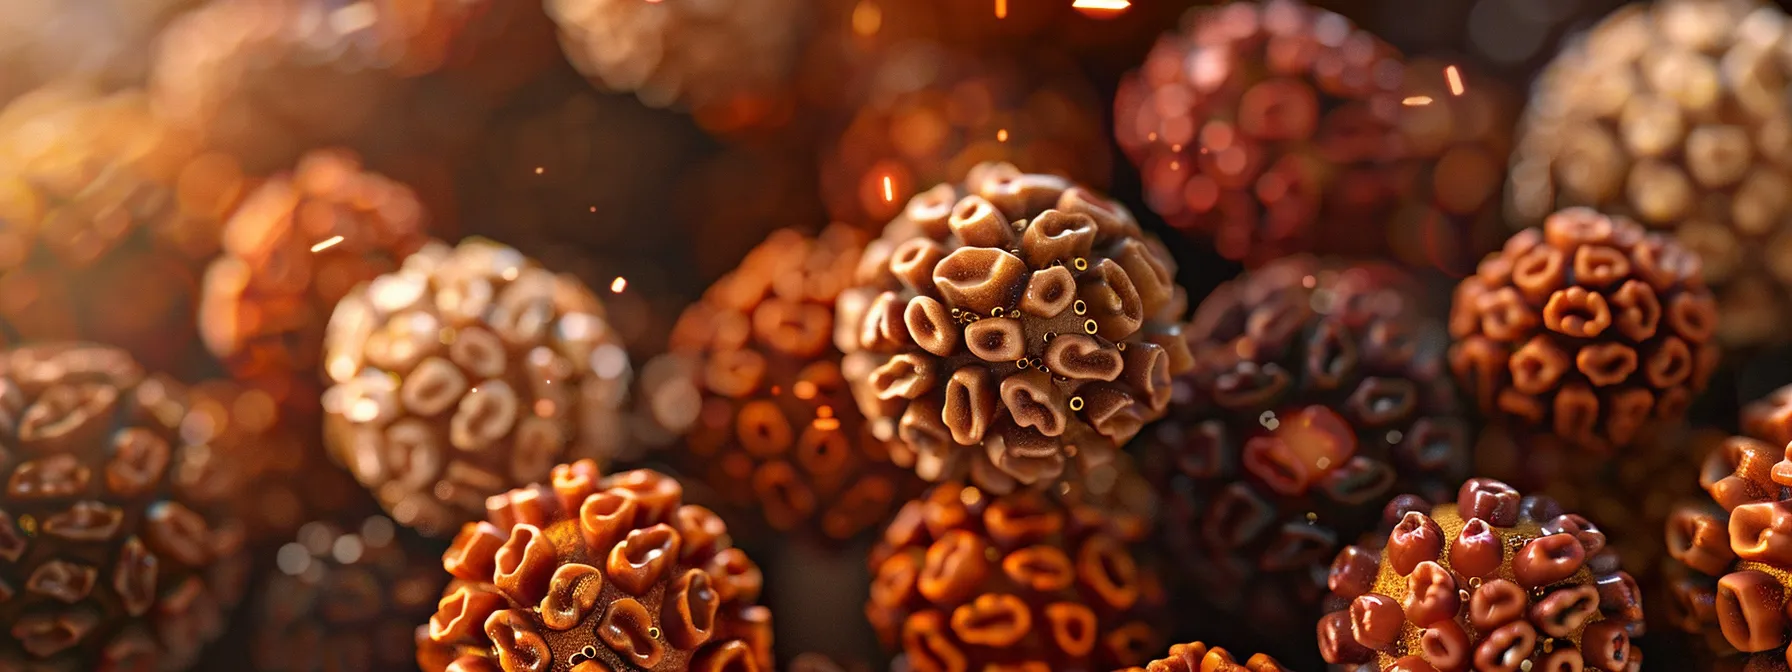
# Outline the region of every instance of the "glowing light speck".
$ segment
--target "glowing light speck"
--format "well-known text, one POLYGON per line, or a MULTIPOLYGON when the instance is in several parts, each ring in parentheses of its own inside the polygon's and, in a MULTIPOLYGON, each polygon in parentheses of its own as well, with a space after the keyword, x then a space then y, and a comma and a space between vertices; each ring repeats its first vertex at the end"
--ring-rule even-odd
POLYGON ((534 170, 535 175, 540 175, 544 174, 545 168, 541 166, 537 166, 534 170))
POLYGON ((1422 106, 1429 105, 1433 100, 1428 96, 1412 96, 1405 98, 1401 103, 1406 106, 1422 106))
POLYGON ((894 202, 894 195, 892 178, 886 174, 882 179, 883 195, 885 202, 894 202))
POLYGON ((1449 87, 1453 96, 1460 96, 1464 93, 1465 89, 1460 72, 1456 66, 1451 65, 1446 67, 1445 72, 1449 87))
POLYGON ((996 135, 998 142, 1006 142, 1008 138, 1008 133, 1006 129, 999 129, 996 135))
POLYGON ((1105 17, 1128 9, 1132 4, 1126 0, 1075 0, 1071 6, 1088 16, 1105 17))
POLYGON ((1006 0, 995 0, 995 16, 999 19, 1005 18, 1007 14, 1007 4, 1006 0))
POLYGON ((310 248, 312 253, 316 253, 322 251, 338 244, 345 240, 343 235, 337 235, 315 244, 310 248))
POLYGON ((610 290, 614 293, 621 293, 627 288, 627 281, 625 277, 619 276, 614 279, 610 285, 610 290))

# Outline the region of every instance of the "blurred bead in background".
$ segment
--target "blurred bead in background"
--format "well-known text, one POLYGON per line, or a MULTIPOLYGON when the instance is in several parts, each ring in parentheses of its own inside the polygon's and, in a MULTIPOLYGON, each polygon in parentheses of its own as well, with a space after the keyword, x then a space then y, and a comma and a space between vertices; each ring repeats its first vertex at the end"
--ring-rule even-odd
POLYGON ((1792 319, 1792 229, 1786 185, 1792 177, 1792 99, 1786 95, 1785 82, 1792 74, 1792 53, 1782 47, 1789 31, 1785 12, 1748 0, 1661 0, 1653 4, 1635 4, 1614 13, 1558 55, 1536 84, 1512 162, 1509 191, 1512 219, 1520 225, 1535 224, 1560 207, 1587 206, 1633 218, 1651 228, 1669 232, 1703 259, 1703 278, 1718 295, 1720 341, 1738 353, 1787 340, 1786 320, 1792 319))

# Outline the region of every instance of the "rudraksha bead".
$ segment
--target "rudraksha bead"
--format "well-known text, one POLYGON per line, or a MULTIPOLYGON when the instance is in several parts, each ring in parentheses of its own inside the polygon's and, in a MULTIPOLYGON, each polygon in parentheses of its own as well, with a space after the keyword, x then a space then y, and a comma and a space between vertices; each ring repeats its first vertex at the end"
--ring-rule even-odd
POLYGON ((194 139, 155 120, 141 92, 129 91, 106 95, 78 85, 60 84, 38 89, 9 103, 0 116, 0 229, 0 333, 0 341, 90 340, 122 346, 147 367, 186 378, 205 366, 205 352, 198 346, 193 319, 203 263, 216 253, 222 223, 246 186, 237 162, 220 154, 197 152, 194 139))
POLYGON ((969 476, 985 489, 1003 493, 1019 485, 1041 487, 1112 460, 1114 452, 1170 405, 1170 378, 1188 365, 1177 323, 1187 303, 1168 252, 1118 204, 1054 176, 1022 173, 1010 164, 980 164, 962 185, 942 184, 914 197, 861 259, 857 286, 840 296, 838 344, 847 355, 843 367, 864 415, 878 438, 899 438, 917 453, 916 471, 930 482, 969 476))
POLYGON ((725 523, 711 510, 682 503, 682 488, 674 479, 652 471, 630 471, 600 479, 595 463, 588 460, 556 467, 550 484, 526 487, 491 499, 489 521, 466 524, 443 559, 444 568, 460 582, 449 587, 427 625, 419 630, 418 662, 425 672, 520 672, 524 670, 689 670, 699 672, 771 672, 771 613, 756 603, 763 582, 757 565, 731 543, 725 523))
POLYGON ((686 434, 686 466, 724 497, 729 506, 753 512, 779 533, 813 533, 841 542, 885 521, 902 502, 919 492, 914 475, 891 463, 891 445, 873 436, 857 411, 833 341, 835 298, 851 283, 864 241, 855 230, 836 225, 813 238, 784 228, 751 251, 735 270, 719 279, 678 321, 665 359, 682 372, 649 391, 653 415, 663 425, 686 434))
POLYGON ((439 572, 439 557, 407 546, 399 528, 385 516, 370 516, 348 529, 318 520, 298 528, 296 539, 279 547, 275 568, 251 600, 251 654, 255 669, 270 672, 376 672, 411 668, 415 664, 417 624, 429 620, 449 579, 439 572))
POLYGON ((217 510, 191 502, 187 490, 211 485, 195 481, 194 452, 181 433, 181 387, 163 376, 148 374, 123 351, 104 346, 57 342, 0 352, 0 410, 6 430, 0 445, 0 473, 6 476, 0 499, 0 641, 0 669, 185 669, 224 627, 223 616, 239 599, 247 569, 241 526, 217 510))
POLYGON ((1746 655, 1751 669, 1784 669, 1792 664, 1792 652, 1787 648, 1792 626, 1784 610, 1785 596, 1792 585, 1786 578, 1792 570, 1792 548, 1787 547, 1786 536, 1792 528, 1792 462, 1785 459, 1792 454, 1792 411, 1792 386, 1744 408, 1745 428, 1759 437, 1732 437, 1707 456, 1698 481, 1710 497, 1678 508, 1667 523, 1667 550, 1687 571, 1673 586, 1675 605, 1686 629, 1718 632, 1727 645, 1746 655))
POLYGON ((1706 457, 1728 438, 1722 431, 1693 428, 1682 422, 1652 424, 1638 433, 1638 438, 1619 460, 1579 450, 1547 432, 1516 433, 1498 426, 1483 428, 1475 445, 1475 474, 1498 479, 1524 491, 1552 497, 1566 510, 1575 511, 1598 523, 1608 536, 1608 545, 1648 596, 1662 595, 1646 614, 1649 631, 1656 636, 1677 627, 1680 615, 1674 614, 1668 598, 1679 575, 1665 543, 1667 524, 1675 509, 1703 495, 1697 478, 1706 457))
POLYGON ((224 363, 234 377, 269 393, 284 407, 304 410, 317 397, 325 324, 338 302, 358 285, 397 268, 401 260, 425 244, 427 216, 410 188, 363 169, 357 156, 344 150, 323 150, 307 153, 294 170, 269 179, 246 198, 222 230, 223 253, 207 268, 198 316, 200 332, 209 351, 224 363))
POLYGON ((1468 476, 1472 437, 1444 365, 1447 340, 1441 320, 1425 316, 1413 278, 1383 265, 1330 263, 1301 255, 1273 263, 1220 286, 1199 306, 1185 332, 1195 365, 1175 380, 1171 414, 1140 435, 1146 470, 1162 494, 1162 538, 1175 561, 1174 587, 1223 616, 1200 627, 1291 661, 1312 655, 1300 634, 1317 615, 1324 591, 1323 568, 1339 547, 1372 531, 1388 498, 1403 491, 1445 497, 1468 476))
POLYGON ((809 5, 792 0, 755 0, 715 4, 643 2, 631 0, 548 0, 544 6, 558 28, 567 60, 602 88, 633 93, 645 104, 655 107, 676 107, 692 111, 699 123, 714 132, 731 133, 780 126, 791 118, 790 82, 809 5))
POLYGON ((1695 394, 1704 390, 1718 359, 1715 303, 1701 276, 1699 257, 1669 238, 1646 232, 1630 220, 1572 207, 1550 216, 1542 228, 1520 231, 1457 287, 1452 308, 1450 365, 1460 383, 1489 419, 1522 431, 1550 431, 1579 449, 1606 453, 1630 444, 1647 421, 1681 419, 1695 394))
POLYGON ((913 672, 962 672, 989 669, 1038 670, 1104 670, 1141 663, 1160 646, 1161 628, 1151 620, 1164 601, 1154 574, 1131 547, 1148 532, 1146 520, 1030 489, 999 496, 949 481, 902 508, 870 555, 873 580, 866 614, 886 646, 901 651, 913 672))
POLYGON ((1336 243, 1335 253, 1358 250, 1383 238, 1385 219, 1398 194, 1392 162, 1405 152, 1396 128, 1401 110, 1401 61, 1393 49, 1339 15, 1292 0, 1237 1, 1189 10, 1181 31, 1164 35, 1137 72, 1123 80, 1115 101, 1115 132, 1120 145, 1140 168, 1146 202, 1176 228, 1211 236, 1221 255, 1257 265, 1290 253, 1311 251, 1336 243))
POLYGON ((333 456, 371 490, 397 521, 432 536, 450 533, 459 524, 480 516, 487 497, 546 478, 553 465, 569 459, 606 458, 622 433, 617 423, 631 373, 628 359, 597 298, 574 279, 547 271, 511 248, 482 239, 468 239, 455 248, 434 241, 406 259, 400 269, 359 286, 338 304, 325 336, 324 368, 334 385, 323 394, 326 443, 333 456))
POLYGON ((1777 6, 1753 0, 1660 0, 1627 5, 1617 10, 1556 57, 1537 82, 1513 158, 1508 189, 1514 223, 1533 224, 1563 206, 1588 206, 1667 230, 1703 259, 1703 277, 1718 297, 1718 338, 1728 347, 1740 349, 1787 341, 1786 321, 1792 318, 1792 208, 1783 187, 1792 171, 1792 100, 1785 95, 1783 82, 1792 75, 1792 54, 1774 46, 1792 37, 1787 14, 1777 6))
POLYGON ((1328 579, 1336 609, 1318 621, 1317 636, 1323 657, 1338 670, 1393 672, 1577 670, 1636 672, 1643 663, 1631 640, 1642 628, 1641 592, 1606 546, 1606 534, 1581 515, 1564 513, 1560 505, 1546 496, 1524 496, 1503 482, 1478 477, 1464 484, 1453 503, 1438 504, 1427 512, 1410 507, 1389 507, 1389 520, 1394 525, 1383 549, 1349 546, 1334 560, 1328 579))
POLYGON ((867 228, 883 224, 901 213, 909 195, 934 184, 961 182, 971 168, 983 162, 1006 161, 1028 172, 1055 174, 1094 189, 1107 189, 1112 170, 1098 95, 1076 64, 1048 53, 1029 53, 1026 59, 948 49, 930 41, 918 40, 883 50, 865 76, 877 84, 853 110, 837 138, 822 149, 819 181, 831 218, 867 228))
POLYGON ((1210 647, 1200 641, 1171 645, 1167 657, 1152 661, 1142 668, 1138 667, 1128 668, 1120 672, 1290 672, 1271 657, 1261 654, 1254 655, 1241 664, 1226 649, 1219 647, 1210 647))

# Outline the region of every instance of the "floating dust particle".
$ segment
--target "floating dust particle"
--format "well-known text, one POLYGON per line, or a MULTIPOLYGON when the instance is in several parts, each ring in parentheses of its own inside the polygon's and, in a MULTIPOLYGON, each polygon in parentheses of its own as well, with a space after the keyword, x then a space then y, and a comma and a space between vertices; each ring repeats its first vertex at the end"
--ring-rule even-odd
POLYGON ((1403 99, 1402 104, 1406 106, 1422 106, 1429 105, 1433 100, 1430 96, 1413 96, 1403 99))

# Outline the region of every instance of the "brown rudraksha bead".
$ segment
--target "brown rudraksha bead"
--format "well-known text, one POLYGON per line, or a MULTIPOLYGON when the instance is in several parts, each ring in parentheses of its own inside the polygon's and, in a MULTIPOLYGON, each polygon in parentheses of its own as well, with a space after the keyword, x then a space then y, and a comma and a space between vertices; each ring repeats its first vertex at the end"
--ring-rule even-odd
POLYGON ((1200 641, 1171 645, 1167 657, 1151 661, 1144 667, 1131 667, 1119 672, 1291 672, 1271 657, 1261 654, 1254 655, 1241 664, 1226 649, 1219 647, 1210 647, 1200 641))
POLYGON ((1660 643, 1664 631, 1670 636, 1680 620, 1667 599, 1679 573, 1664 541, 1669 518, 1685 502, 1703 495, 1697 478, 1705 458, 1728 438, 1722 431, 1691 427, 1682 421, 1647 425, 1620 460, 1579 450, 1547 432, 1516 433, 1500 426, 1483 428, 1476 443, 1474 473, 1503 481, 1523 491, 1552 497, 1566 510, 1575 511, 1599 523, 1608 536, 1608 545, 1648 596, 1663 596, 1646 614, 1652 642, 1660 643))
POLYGON ((1630 640, 1642 630, 1641 591, 1606 546, 1606 535, 1584 517, 1567 513, 1548 496, 1524 496, 1501 481, 1476 477, 1463 485, 1454 502, 1433 507, 1390 505, 1387 520, 1394 526, 1382 549, 1351 545, 1336 557, 1328 578, 1335 610, 1320 619, 1316 633, 1323 657, 1338 670, 1390 672, 1569 670, 1636 672, 1643 661, 1630 640))
POLYGON ((634 93, 643 103, 655 107, 675 107, 691 111, 699 123, 713 132, 732 133, 779 126, 791 119, 790 82, 810 5, 793 0, 754 0, 721 4, 638 2, 631 0, 546 0, 545 9, 558 27, 566 59, 601 88, 634 93))
POLYGON ((149 368, 186 378, 207 365, 192 323, 203 265, 216 252, 221 224, 240 196, 246 181, 234 160, 219 154, 198 152, 194 139, 155 120, 142 93, 130 90, 105 96, 82 86, 59 84, 36 90, 9 103, 0 116, 0 239, 0 341, 88 340, 121 346, 149 368))
POLYGON ((1653 228, 1666 229, 1703 259, 1703 276, 1717 296, 1719 340, 1739 350, 1787 340, 1785 325, 1792 316, 1792 209, 1783 188, 1792 170, 1792 100, 1785 97, 1783 81, 1792 75, 1792 54, 1771 46, 1792 37, 1788 17, 1780 7, 1752 0, 1660 0, 1622 6, 1556 57, 1535 85, 1511 165, 1508 192, 1514 223, 1533 224, 1562 207, 1585 206, 1633 218, 1653 228))
POLYGON ((459 581, 449 587, 427 625, 419 629, 418 662, 425 672, 521 672, 525 670, 748 672, 772 671, 770 611, 756 604, 763 582, 758 566, 731 543, 726 525, 714 512, 699 506, 682 504, 682 488, 676 480, 653 471, 629 471, 600 479, 595 462, 586 461, 555 467, 550 485, 532 485, 491 499, 489 521, 466 524, 443 559, 444 568, 459 581))
POLYGON ((340 149, 307 153, 293 171, 271 178, 247 197, 222 231, 223 254, 211 263, 205 275, 198 319, 201 334, 209 351, 225 363, 232 376, 272 395, 285 407, 305 410, 317 396, 325 325, 337 303, 358 285, 397 268, 401 260, 425 244, 427 218, 411 189, 377 174, 364 172, 357 156, 340 149))
POLYGON ((1074 62, 1048 54, 1029 54, 1026 59, 948 49, 930 41, 917 40, 885 49, 863 76, 879 83, 900 83, 870 92, 821 155, 819 184, 832 219, 870 228, 887 222, 902 212, 908 195, 934 184, 960 182, 974 165, 994 161, 1009 162, 1028 172, 1054 174, 1094 189, 1107 189, 1111 176, 1111 159, 1103 127, 1100 98, 1074 62))
POLYGON ((318 412, 280 407, 271 394, 227 379, 210 379, 190 386, 186 398, 187 415, 180 424, 199 471, 207 474, 206 479, 189 489, 190 497, 209 505, 228 506, 243 523, 248 541, 253 545, 285 542, 301 524, 352 509, 368 501, 352 477, 330 462, 323 449, 318 412))
POLYGON ((149 375, 122 350, 96 345, 56 342, 0 352, 0 409, 6 429, 0 443, 0 470, 6 486, 0 497, 0 639, 0 670, 62 669, 185 669, 224 627, 223 618, 240 597, 247 570, 241 526, 220 511, 190 501, 188 490, 211 485, 200 481, 195 456, 179 425, 185 413, 180 385, 160 375, 149 375))
POLYGON ((1403 491, 1445 497, 1468 476, 1472 438, 1444 365, 1447 340, 1441 320, 1426 317, 1413 278, 1386 266, 1331 263, 1300 255, 1273 263, 1220 286, 1201 304, 1184 332, 1195 363, 1191 371, 1174 379, 1170 416, 1145 430, 1139 441, 1149 476, 1163 495, 1161 536, 1174 561, 1173 587, 1222 616, 1200 628, 1291 661, 1313 656, 1302 633, 1317 615, 1325 591, 1322 568, 1340 547, 1373 530, 1386 499, 1403 491))
POLYGON ((1170 378, 1188 365, 1177 323, 1187 303, 1168 251, 1118 204, 1055 176, 1022 173, 1010 164, 982 164, 972 169, 963 185, 942 184, 914 197, 861 259, 857 287, 840 296, 837 343, 847 355, 842 365, 861 410, 878 438, 901 438, 916 454, 916 471, 929 482, 969 477, 986 490, 1005 492, 1019 485, 1041 487, 1112 460, 1114 452, 1170 405, 1170 378))
POLYGON ((1292 252, 1374 250, 1384 236, 1385 218, 1399 193, 1392 167, 1404 150, 1396 127, 1401 111, 1401 61, 1393 49, 1340 15, 1291 0, 1237 1, 1192 9, 1183 17, 1183 30, 1162 36, 1139 70, 1124 80, 1115 99, 1115 132, 1120 145, 1140 169, 1146 202, 1176 228, 1210 236, 1221 255, 1255 266, 1292 252))
POLYGON ((1697 480, 1709 496, 1676 509, 1667 523, 1667 551, 1686 570, 1672 586, 1677 616, 1686 630, 1721 633, 1720 649, 1725 644, 1746 655, 1750 670, 1782 670, 1792 665, 1792 652, 1787 645, 1792 636, 1792 621, 1785 612, 1786 596, 1792 589, 1792 547, 1786 542, 1792 527, 1792 454, 1792 386, 1744 408, 1745 430, 1757 436, 1731 437, 1708 456, 1697 480))
POLYGON ((281 546, 275 556, 276 566, 251 598, 251 654, 255 669, 271 672, 374 672, 412 668, 415 663, 417 624, 429 620, 449 579, 439 571, 439 555, 421 550, 419 540, 407 539, 392 520, 376 515, 361 520, 348 528, 318 520, 298 527, 296 539, 281 546))
POLYGON ((990 669, 1041 671, 1111 669, 1141 663, 1160 646, 1161 628, 1150 620, 1164 600, 1154 574, 1130 546, 1144 539, 1148 524, 1140 518, 1035 490, 1023 490, 999 496, 949 481, 902 507, 870 555, 873 580, 866 614, 886 646, 903 652, 913 672, 961 672, 990 669))
POLYGON ((1701 276, 1699 257, 1669 238, 1646 232, 1630 220, 1572 207, 1550 216, 1542 228, 1520 231, 1457 287, 1452 308, 1450 365, 1460 384, 1489 419, 1516 429, 1550 431, 1578 449, 1605 453, 1628 446, 1647 421, 1681 419, 1695 394, 1703 391, 1718 361, 1715 303, 1701 276))
POLYGON ((334 457, 372 491, 395 520, 431 536, 443 535, 484 512, 485 498, 546 477, 553 465, 571 459, 606 458, 622 434, 618 422, 630 377, 629 361, 597 298, 574 279, 545 270, 515 250, 483 239, 468 239, 455 248, 433 241, 404 261, 400 269, 359 286, 338 304, 325 336, 324 368, 334 385, 323 394, 326 444, 334 457))
POLYGON ((758 513, 770 528, 782 533, 807 532, 841 542, 885 521, 898 505, 919 492, 914 475, 891 463, 891 444, 874 437, 857 411, 833 341, 835 299, 851 283, 864 241, 857 231, 837 224, 813 238, 788 229, 777 231, 709 289, 702 300, 685 310, 673 332, 667 361, 681 371, 649 392, 653 415, 662 425, 685 434, 685 466, 723 497, 727 505, 758 513))

